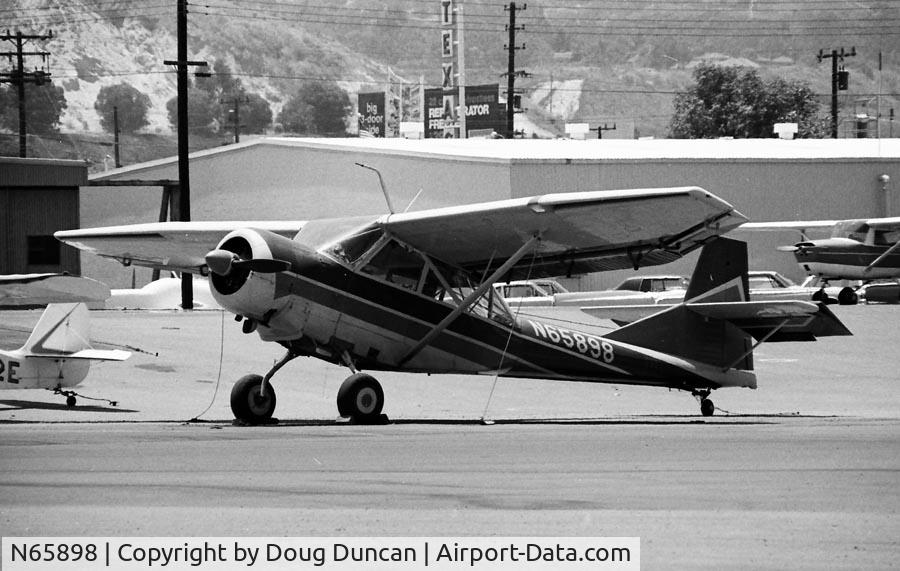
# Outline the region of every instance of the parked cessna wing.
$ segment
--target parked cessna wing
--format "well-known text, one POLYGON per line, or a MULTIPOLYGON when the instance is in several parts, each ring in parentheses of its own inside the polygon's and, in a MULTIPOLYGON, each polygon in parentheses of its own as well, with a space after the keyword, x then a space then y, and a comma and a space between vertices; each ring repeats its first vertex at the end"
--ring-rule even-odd
POLYGON ((352 373, 336 395, 339 414, 359 422, 379 422, 385 396, 381 385, 363 369, 429 373, 464 373, 657 386, 684 390, 700 397, 702 414, 713 414, 710 391, 723 387, 756 387, 750 335, 770 335, 788 322, 831 324, 818 330, 820 334, 847 333, 841 324, 817 305, 803 302, 755 306, 752 312, 735 303, 746 288, 746 245, 743 264, 733 262, 735 241, 715 239, 747 220, 730 205, 699 187, 567 193, 379 216, 291 222, 172 222, 57 232, 56 237, 70 245, 130 264, 209 274, 211 291, 220 305, 240 316, 245 333, 256 331, 262 340, 280 343, 287 352, 265 375, 247 374, 234 385, 230 401, 235 417, 252 424, 270 419, 277 403, 269 380, 285 363, 299 356, 310 356, 346 366, 352 373), (680 306, 614 331, 585 314, 577 328, 563 315, 519 320, 492 287, 497 281, 650 266, 669 262, 712 241, 691 284, 713 308, 680 306))
POLYGON ((38 273, 34 274, 22 274, 0 275, 0 306, 24 306, 43 305, 53 302, 97 302, 107 299, 110 295, 110 288, 101 282, 87 278, 57 273, 38 273))
MULTIPOLYGON (((889 218, 747 223, 740 230, 758 230, 765 231, 796 230, 801 232, 803 240, 791 246, 785 246, 780 249, 794 253, 797 263, 810 275, 819 277, 824 281, 841 279, 869 281, 877 279, 900 279, 900 252, 896 251, 900 243, 900 217, 889 218), (808 230, 831 229, 831 238, 810 240, 805 236, 808 230)), ((846 287, 839 293, 839 303, 856 303, 856 294, 852 288, 846 287)))

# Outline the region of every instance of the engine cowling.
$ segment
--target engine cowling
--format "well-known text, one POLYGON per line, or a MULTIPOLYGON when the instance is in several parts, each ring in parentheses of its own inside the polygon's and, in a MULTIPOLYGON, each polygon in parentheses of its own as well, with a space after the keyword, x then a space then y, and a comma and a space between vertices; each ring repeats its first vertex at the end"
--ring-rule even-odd
POLYGON ((277 308, 276 291, 276 270, 295 269, 302 266, 316 254, 293 240, 265 230, 246 228, 233 231, 223 238, 216 249, 208 255, 211 290, 214 297, 221 306, 233 312, 259 321, 265 319, 268 313, 277 308), (231 254, 231 258, 221 259, 226 252, 231 254))

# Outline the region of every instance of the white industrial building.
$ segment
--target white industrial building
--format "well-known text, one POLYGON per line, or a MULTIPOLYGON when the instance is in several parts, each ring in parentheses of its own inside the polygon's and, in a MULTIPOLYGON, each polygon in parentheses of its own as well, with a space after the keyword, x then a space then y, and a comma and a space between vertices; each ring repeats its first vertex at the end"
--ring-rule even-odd
MULTIPOLYGON (((388 212, 376 174, 355 164, 360 163, 379 169, 397 210, 427 208, 557 192, 698 185, 732 203, 740 211, 755 221, 889 216, 900 174, 900 139, 779 140, 638 140, 342 139, 264 138, 191 154, 191 219, 196 220, 248 220, 307 219, 388 212)), ((160 212, 160 187, 102 187, 104 181, 177 179, 177 161, 175 157, 93 174, 90 187, 81 188, 81 220, 83 227, 156 221, 160 212)), ((774 251, 777 244, 794 242, 798 235, 740 235, 751 243, 751 266, 755 269, 775 269, 794 278, 803 277, 790 255, 774 251)), ((117 270, 113 263, 82 258, 84 273, 121 286, 131 281, 131 270, 117 270)), ((627 273, 582 278, 581 287, 610 287, 627 273)), ((647 268, 642 273, 689 273, 694 257, 664 268, 647 268)))

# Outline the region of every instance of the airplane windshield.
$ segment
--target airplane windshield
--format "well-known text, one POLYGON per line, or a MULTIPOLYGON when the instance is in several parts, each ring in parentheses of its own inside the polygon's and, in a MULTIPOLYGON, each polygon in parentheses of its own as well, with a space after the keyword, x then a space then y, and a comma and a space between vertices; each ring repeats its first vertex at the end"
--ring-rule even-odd
POLYGON ((374 246, 384 234, 383 230, 379 228, 368 228, 363 231, 355 235, 349 237, 334 245, 330 250, 331 254, 341 260, 350 264, 354 263, 358 260, 374 246))

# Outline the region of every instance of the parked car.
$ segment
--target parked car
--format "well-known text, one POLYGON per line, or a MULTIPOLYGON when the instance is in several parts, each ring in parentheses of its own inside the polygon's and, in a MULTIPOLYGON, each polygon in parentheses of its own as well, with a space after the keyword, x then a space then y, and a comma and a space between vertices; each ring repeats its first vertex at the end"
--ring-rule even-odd
MULTIPOLYGON (((577 306, 582 307, 620 305, 667 305, 683 302, 689 282, 685 277, 674 275, 631 276, 611 290, 583 292, 569 292, 557 282, 549 279, 512 281, 508 283, 495 284, 495 288, 506 300, 510 306, 577 306)), ((837 292, 823 291, 819 287, 801 286, 775 271, 749 271, 748 276, 751 300, 787 300, 820 301, 827 303, 837 303, 837 292)))

